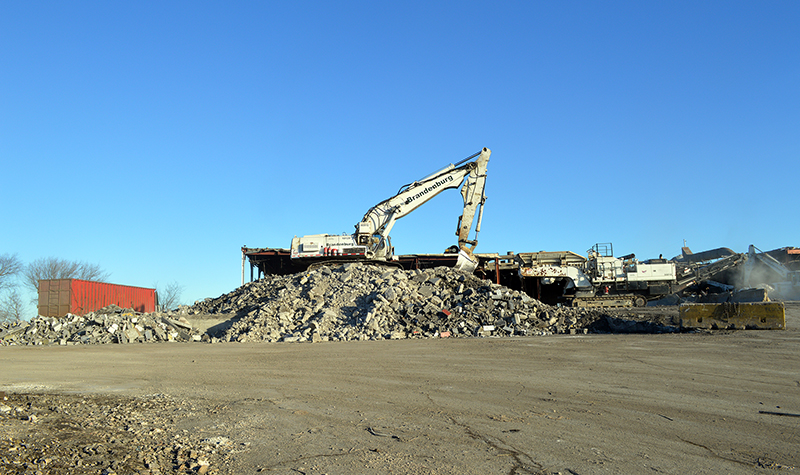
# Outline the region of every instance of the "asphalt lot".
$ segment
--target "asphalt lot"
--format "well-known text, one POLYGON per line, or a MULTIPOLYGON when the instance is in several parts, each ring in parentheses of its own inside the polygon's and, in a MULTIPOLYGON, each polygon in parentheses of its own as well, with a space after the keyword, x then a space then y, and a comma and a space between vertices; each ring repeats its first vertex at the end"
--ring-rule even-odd
POLYGON ((777 473, 800 468, 800 303, 787 303, 787 330, 628 335, 564 335, 540 337, 261 344, 206 344, 202 343, 0 348, 0 389, 7 392, 132 397, 160 394, 188 401, 197 408, 173 429, 230 439, 235 447, 224 460, 212 464, 212 473, 295 473, 318 474, 387 473, 419 474, 552 473, 575 474, 612 473, 777 473))

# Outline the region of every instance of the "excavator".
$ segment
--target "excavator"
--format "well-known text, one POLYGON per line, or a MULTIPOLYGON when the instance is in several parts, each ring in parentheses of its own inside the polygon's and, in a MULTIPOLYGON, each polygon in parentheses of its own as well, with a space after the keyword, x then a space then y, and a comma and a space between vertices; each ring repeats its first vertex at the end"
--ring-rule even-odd
POLYGON ((423 178, 401 187, 397 194, 373 206, 355 226, 355 233, 342 235, 322 234, 307 235, 293 238, 291 244, 291 259, 296 262, 307 262, 310 266, 347 261, 362 261, 380 263, 392 262, 394 255, 393 248, 389 234, 397 221, 445 190, 460 187, 464 204, 462 213, 458 220, 456 234, 458 238, 458 256, 456 268, 468 272, 473 272, 479 262, 473 254, 481 224, 483 208, 486 198, 484 191, 488 164, 491 152, 487 147, 482 150, 454 164, 449 165, 423 178), (474 239, 469 238, 473 223, 476 223, 474 239))

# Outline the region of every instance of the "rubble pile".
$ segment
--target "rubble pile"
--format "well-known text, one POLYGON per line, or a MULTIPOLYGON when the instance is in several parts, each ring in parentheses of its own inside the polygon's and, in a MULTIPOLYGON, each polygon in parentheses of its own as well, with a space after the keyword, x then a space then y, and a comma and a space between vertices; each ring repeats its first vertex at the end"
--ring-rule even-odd
POLYGON ((59 318, 40 316, 28 322, 0 323, 0 345, 63 345, 179 341, 243 342, 250 341, 284 342, 369 340, 419 338, 487 336, 513 336, 600 332, 631 333, 657 333, 678 331, 669 325, 636 323, 636 315, 589 308, 552 307, 532 298, 526 294, 447 267, 413 271, 356 263, 350 263, 334 267, 324 266, 314 270, 292 275, 270 275, 214 299, 206 299, 190 307, 182 306, 174 313, 142 313, 112 305, 83 316, 71 315, 59 318), (191 325, 184 316, 218 315, 229 321, 202 333, 191 325))
POLYGON ((227 330, 211 341, 267 341, 271 342, 324 341, 480 336, 542 335, 556 333, 585 333, 605 320, 606 314, 593 309, 550 307, 525 294, 447 267, 412 271, 354 263, 336 267, 321 267, 315 270, 287 276, 267 276, 220 297, 199 302, 188 309, 188 314, 235 314, 234 322, 227 330))
POLYGON ((66 345, 147 342, 166 341, 198 341, 203 339, 185 318, 174 319, 163 313, 142 313, 112 305, 83 316, 69 314, 61 318, 40 316, 28 322, 5 323, 0 325, 0 345, 32 345, 55 344, 66 345))

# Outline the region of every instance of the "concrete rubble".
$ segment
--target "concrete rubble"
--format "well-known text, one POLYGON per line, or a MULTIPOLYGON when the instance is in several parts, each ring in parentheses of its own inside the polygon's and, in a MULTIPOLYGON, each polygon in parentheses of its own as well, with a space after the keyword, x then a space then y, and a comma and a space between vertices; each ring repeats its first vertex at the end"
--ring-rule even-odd
POLYGON ((355 263, 349 263, 286 276, 270 275, 214 299, 206 299, 172 313, 139 313, 113 305, 83 316, 69 315, 60 318, 40 316, 28 322, 0 324, 0 345, 41 345, 116 344, 170 341, 249 342, 305 342, 462 337, 499 337, 602 332, 671 332, 677 329, 667 326, 630 323, 625 318, 634 316, 590 308, 572 308, 547 305, 522 293, 447 267, 409 271, 396 268, 355 263), (216 317, 227 322, 204 333, 192 326, 186 318, 216 317))
POLYGON ((179 318, 165 313, 142 313, 112 305, 83 316, 69 314, 61 318, 40 316, 28 322, 4 323, 0 325, 0 345, 39 345, 54 344, 67 345, 147 342, 168 341, 200 341, 202 337, 183 316, 179 318))
POLYGON ((303 342, 451 337, 544 335, 560 333, 586 333, 590 331, 608 331, 611 317, 598 309, 552 307, 544 304, 525 294, 446 267, 409 271, 387 267, 351 263, 285 276, 271 275, 245 285, 231 293, 197 303, 188 310, 189 314, 236 314, 228 330, 211 338, 212 342, 240 342, 257 341, 280 342, 303 342))

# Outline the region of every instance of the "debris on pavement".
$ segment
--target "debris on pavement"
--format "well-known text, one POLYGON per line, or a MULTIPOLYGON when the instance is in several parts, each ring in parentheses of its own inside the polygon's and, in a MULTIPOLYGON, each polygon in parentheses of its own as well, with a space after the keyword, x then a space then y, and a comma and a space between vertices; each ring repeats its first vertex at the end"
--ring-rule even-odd
POLYGON ((204 411, 185 401, 161 394, 139 397, 74 395, 12 394, 0 400, 0 474, 161 474, 218 473, 232 455, 234 447, 221 447, 207 442, 208 436, 197 432, 177 429, 178 422, 192 419, 204 411))

